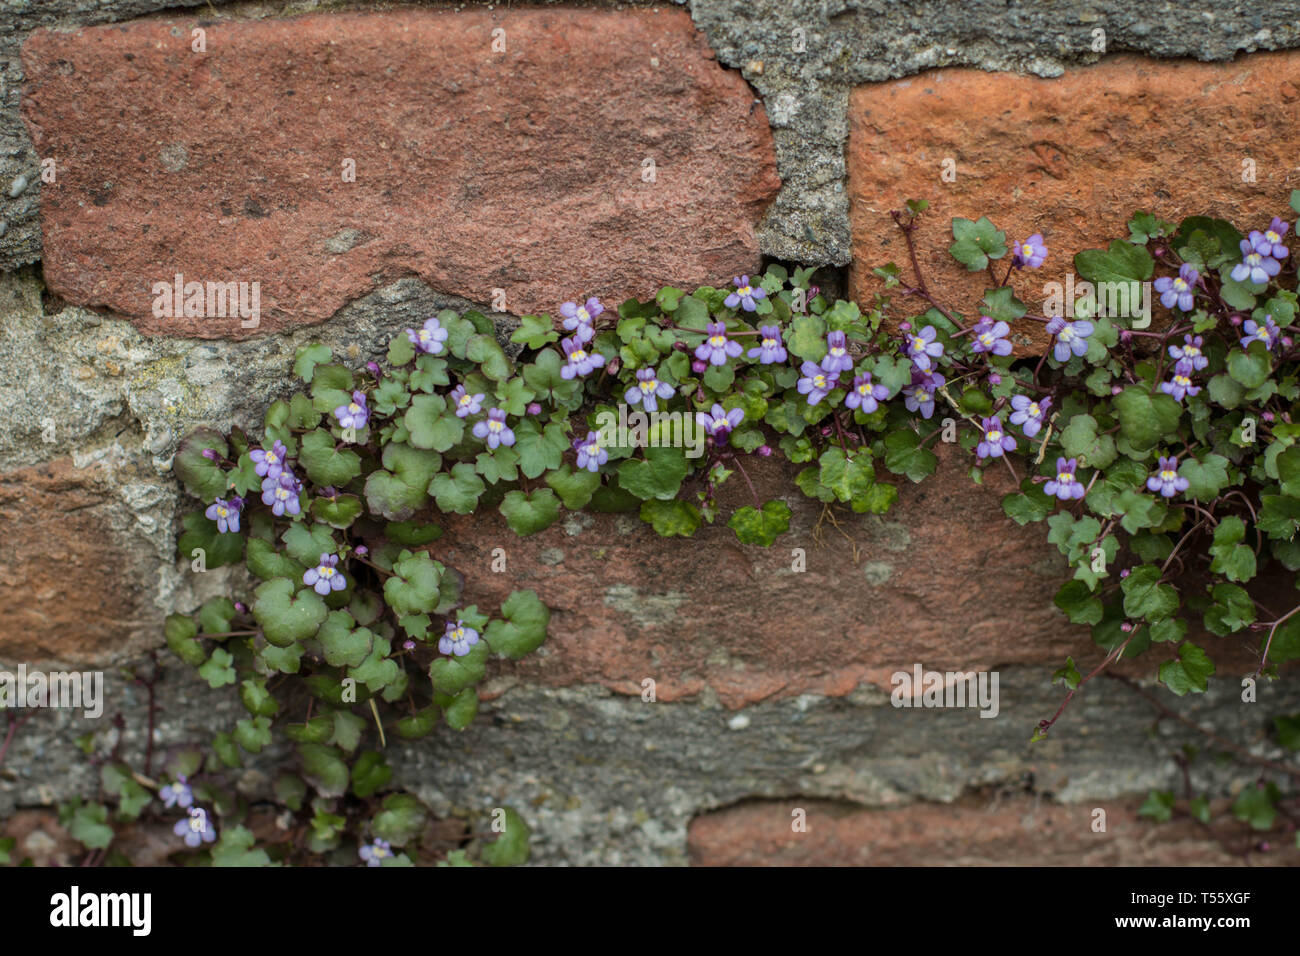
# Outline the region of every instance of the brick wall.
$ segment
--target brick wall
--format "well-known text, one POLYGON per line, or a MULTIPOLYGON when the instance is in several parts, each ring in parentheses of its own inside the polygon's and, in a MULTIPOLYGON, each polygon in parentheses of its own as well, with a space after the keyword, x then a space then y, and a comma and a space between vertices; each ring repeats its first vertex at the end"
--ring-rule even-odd
MULTIPOLYGON (((0 16, 0 394, 8 411, 0 440, 0 659, 109 665, 159 646, 161 617, 229 587, 225 571, 198 575, 174 559, 178 492, 169 468, 178 441, 195 425, 257 427, 267 403, 285 393, 295 348, 319 339, 354 366, 380 354, 390 336, 440 307, 491 310, 504 331, 520 315, 587 293, 618 301, 669 284, 719 283, 773 259, 823 267, 822 282, 869 301, 873 266, 901 256, 887 213, 907 197, 929 197, 939 220, 993 210, 1004 229, 1045 232, 1058 261, 1118 231, 1133 208, 1261 218, 1297 185, 1295 110, 1300 62, 1300 4, 1280 2, 1252 15, 1206 0, 1180 12, 1072 1, 1049 10, 992 3, 910 2, 828 16, 823 4, 697 0, 693 4, 434 8, 355 5, 287 17, 272 4, 181 11, 175 3, 111 0, 92 11, 58 0, 0 16), (260 321, 157 314, 155 283, 184 279, 260 283, 260 321), (1095 50, 1099 28, 1122 56, 1095 50)), ((1052 705, 1047 669, 1091 654, 1087 630, 1066 625, 1050 604, 1062 566, 1055 547, 1001 515, 1002 473, 976 488, 946 455, 938 476, 903 493, 887 517, 856 516, 831 528, 775 462, 755 480, 796 509, 790 536, 770 551, 742 546, 718 527, 689 542, 661 540, 633 518, 576 514, 539 536, 520 541, 493 514, 449 521, 447 560, 473 568, 506 546, 512 573, 479 576, 477 600, 532 586, 554 606, 553 637, 537 660, 501 670, 491 686, 501 713, 534 715, 512 768, 461 756, 457 776, 435 775, 429 758, 453 738, 416 753, 409 783, 442 810, 481 803, 481 779, 501 798, 533 799, 543 861, 754 863, 756 852, 784 862, 877 862, 844 847, 902 847, 940 820, 956 834, 986 827, 979 800, 1036 773, 1055 827, 1078 828, 1081 807, 1111 800, 1131 837, 1133 793, 1172 782, 1178 729, 1141 739, 1150 711, 1102 692, 1033 755, 1022 750, 1030 725, 1052 705), (878 699, 892 672, 918 661, 936 669, 1001 667, 1013 689, 1002 720, 940 725, 891 720, 878 699), (765 817, 742 801, 800 795, 835 808, 835 838, 793 847, 761 835, 765 817), (663 717, 635 712, 643 678, 656 678, 663 717), (572 746, 605 768, 587 772, 545 754, 572 746), (806 549, 807 574, 789 573, 793 547, 806 549), (1094 751, 1091 727, 1103 728, 1110 750, 1094 751), (566 715, 585 714, 585 739, 566 715), (961 814, 931 808, 958 799, 961 814)), ((0 809, 39 804, 85 784, 74 773, 52 781, 28 770, 0 780, 0 809)), ((1201 721, 1266 751, 1258 730, 1229 693, 1197 702, 1201 721)), ((1045 863, 1078 851, 1090 862, 1152 862, 1135 837, 1088 857, 1083 831, 1022 859, 1045 863)), ((74 759, 50 725, 27 743, 74 759)), ((1230 780, 1208 770, 1202 784, 1226 795, 1230 780)), ((1006 860, 977 840, 973 859, 1006 860)), ((485 748, 499 729, 473 728, 485 748)), ((921 249, 942 251, 937 227, 921 249)))

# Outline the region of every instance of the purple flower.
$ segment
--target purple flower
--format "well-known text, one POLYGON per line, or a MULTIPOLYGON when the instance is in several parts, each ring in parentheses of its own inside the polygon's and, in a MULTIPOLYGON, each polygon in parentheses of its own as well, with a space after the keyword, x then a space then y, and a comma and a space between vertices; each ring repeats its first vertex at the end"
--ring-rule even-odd
POLYGON ((1185 334, 1183 346, 1171 345, 1167 348, 1169 355, 1176 360, 1190 362, 1193 369, 1199 371, 1208 367, 1209 361, 1202 351, 1203 339, 1200 335, 1194 337, 1190 334, 1185 334))
POLYGON ((1280 330, 1270 315, 1266 315, 1265 322, 1262 326, 1251 319, 1245 321, 1243 329, 1247 334, 1241 338, 1240 343, 1243 348, 1248 348, 1252 341, 1262 341, 1267 349, 1272 350, 1279 340, 1280 336, 1280 330))
POLYGON ((573 443, 573 447, 577 453, 577 467, 594 473, 608 461, 608 451, 600 445, 598 431, 589 431, 585 438, 576 438, 573 443))
POLYGON ((465 625, 462 620, 447 621, 445 634, 439 641, 439 651, 444 654, 451 654, 455 656, 465 656, 470 652, 470 648, 479 642, 479 635, 477 631, 465 625))
POLYGON ((1087 338, 1093 333, 1094 327, 1092 323, 1085 320, 1070 321, 1060 316, 1055 316, 1046 326, 1047 333, 1057 336, 1053 353, 1056 360, 1063 363, 1070 360, 1071 356, 1083 356, 1088 350, 1087 338))
POLYGON ((275 440, 270 450, 255 449, 250 452, 250 458, 255 464, 255 472, 260 477, 278 478, 283 469, 287 454, 287 450, 284 444, 279 440, 275 440))
POLYGON ((1002 356, 1009 355, 1012 351, 1012 344, 1008 338, 1010 327, 1005 321, 994 321, 986 316, 982 318, 973 328, 972 351, 978 353, 990 352, 995 355, 1002 356))
POLYGON ((242 499, 237 498, 227 501, 221 498, 217 498, 214 503, 206 509, 205 514, 207 518, 216 522, 219 533, 236 532, 240 531, 240 512, 243 504, 242 499))
POLYGON ((1230 273, 1232 280, 1240 282, 1248 280, 1255 284, 1266 284, 1272 276, 1278 275, 1281 267, 1280 263, 1270 256, 1263 254, 1255 249, 1249 240, 1243 239, 1239 245, 1244 259, 1230 273))
POLYGON ((308 569, 303 576, 303 583, 312 587, 318 595, 325 596, 331 592, 345 589, 348 585, 345 576, 337 570, 338 555, 322 554, 320 558, 320 563, 314 568, 308 569))
POLYGON ((1039 401, 1034 401, 1023 395, 1012 395, 1011 400, 1013 411, 1009 418, 1009 424, 1020 425, 1026 437, 1033 439, 1045 424, 1047 413, 1052 404, 1051 397, 1046 397, 1039 401))
POLYGON ((978 458, 995 457, 1001 457, 1005 452, 1016 449, 1016 442, 1013 436, 1004 433, 1000 417, 996 416, 984 418, 981 425, 982 439, 976 449, 978 458))
POLYGON ((845 399, 845 405, 850 408, 859 409, 867 415, 877 410, 879 401, 888 398, 890 391, 888 387, 882 384, 872 384, 872 374, 865 372, 856 376, 845 399))
POLYGON ((208 818, 206 811, 200 808, 190 808, 188 818, 177 821, 173 829, 175 835, 183 837, 185 844, 191 848, 197 848, 203 843, 212 843, 216 838, 215 829, 208 818))
POLYGON ((729 433, 740 424, 744 417, 743 409, 735 408, 728 412, 719 404, 715 402, 710 413, 696 412, 696 421, 715 441, 719 445, 726 444, 729 433))
POLYGON ((1185 396, 1194 396, 1200 392, 1201 388, 1192 384, 1191 376, 1193 371, 1193 365, 1188 361, 1184 360, 1176 363, 1169 381, 1161 383, 1160 390, 1171 396, 1177 401, 1181 402, 1185 396))
POLYGON ((697 359, 703 360, 715 365, 724 365, 729 357, 737 357, 743 352, 741 344, 727 338, 725 324, 721 322, 707 323, 708 337, 698 346, 694 353, 697 359))
POLYGON ((922 374, 914 371, 911 385, 901 390, 904 396, 906 409, 913 412, 920 411, 924 419, 930 419, 934 412, 936 391, 945 385, 946 381, 943 375, 937 372, 922 374))
POLYGON ((473 431, 474 436, 485 440, 489 449, 496 449, 499 445, 512 446, 515 442, 515 436, 512 430, 506 424, 506 411, 495 407, 489 409, 487 419, 479 422, 474 426, 473 431))
POLYGON ((368 421, 369 413, 364 393, 360 391, 353 391, 352 396, 352 402, 346 405, 341 405, 334 410, 334 414, 343 429, 363 429, 368 421))
POLYGON ((394 857, 389 842, 377 838, 371 843, 362 845, 359 849, 359 857, 370 867, 376 867, 381 866, 383 859, 394 857))
POLYGON ((645 410, 649 412, 657 411, 658 398, 669 399, 676 393, 674 387, 657 379, 657 372, 649 367, 640 369, 636 373, 636 383, 625 392, 625 399, 628 404, 633 405, 644 403, 645 410))
POLYGON ((470 394, 463 384, 455 387, 450 394, 450 398, 455 409, 455 416, 465 418, 473 414, 478 414, 481 410, 481 402, 486 398, 484 393, 470 394))
POLYGON ((783 344, 779 327, 774 325, 760 326, 760 345, 751 349, 745 354, 751 359, 757 359, 762 364, 770 364, 787 361, 787 352, 783 344))
POLYGON ((749 275, 735 277, 732 283, 737 289, 726 297, 724 304, 727 308, 734 309, 739 305, 746 311, 753 312, 756 308, 756 300, 762 300, 766 298, 766 291, 760 287, 751 287, 749 283, 749 275))
POLYGON ((604 312, 604 307, 596 297, 589 297, 584 306, 573 302, 566 302, 561 305, 560 310, 563 320, 563 326, 566 330, 577 333, 575 336, 580 343, 587 343, 595 336, 594 319, 604 312))
POLYGON ((827 339, 828 352, 821 362, 821 367, 828 372, 836 374, 853 370, 853 360, 848 352, 845 332, 835 331, 828 334, 827 339))
POLYGON ((603 355, 596 351, 588 352, 580 335, 562 340, 560 344, 563 352, 567 359, 567 364, 561 368, 561 377, 567 380, 586 375, 596 368, 604 365, 605 359, 603 355))
POLYGON ((1077 459, 1072 458, 1067 461, 1064 457, 1058 457, 1056 464, 1056 477, 1044 484, 1044 491, 1047 495, 1056 497, 1060 500, 1065 501, 1084 497, 1085 489, 1076 477, 1077 459))
POLYGON ((1021 267, 1038 268, 1042 266, 1046 258, 1048 251, 1041 234, 1035 233, 1027 238, 1024 242, 1017 245, 1013 253, 1013 263, 1017 266, 1021 267))
POLYGON ((807 396, 807 404, 815 405, 822 401, 838 384, 838 375, 830 373, 824 368, 810 361, 805 361, 801 368, 802 377, 797 381, 797 389, 799 393, 807 396))
POLYGON ((913 362, 918 370, 925 372, 931 368, 931 359, 941 357, 944 351, 943 344, 935 341, 937 331, 931 326, 925 326, 916 334, 906 336, 906 354, 913 362))
POLYGON ((412 329, 405 329, 408 339, 419 353, 437 355, 444 351, 444 343, 449 335, 448 330, 442 327, 437 317, 431 317, 425 321, 422 328, 418 332, 412 329))
POLYGON ((170 808, 177 806, 184 808, 190 808, 193 804, 193 796, 192 789, 187 785, 187 776, 180 774, 173 783, 162 787, 159 793, 165 807, 170 808))
POLYGON ((1282 241, 1290 225, 1278 217, 1274 217, 1268 229, 1262 232, 1252 231, 1249 236, 1249 240, 1253 249, 1260 254, 1279 260, 1286 258, 1289 251, 1282 241))
POLYGON ((1199 279, 1199 272, 1189 264, 1182 264, 1177 277, 1162 277, 1155 280, 1154 289, 1161 294, 1161 304, 1170 310, 1176 306, 1187 313, 1194 309, 1194 287, 1199 279))
POLYGON ((1153 492, 1157 491, 1164 497, 1169 498, 1188 489, 1190 483, 1188 479, 1178 474, 1178 459, 1174 456, 1167 457, 1159 456, 1159 468, 1156 473, 1147 478, 1146 487, 1153 492))
POLYGON ((262 502, 271 507, 273 514, 278 517, 285 514, 296 515, 300 512, 299 494, 302 485, 286 468, 278 478, 264 478, 262 485, 262 502))

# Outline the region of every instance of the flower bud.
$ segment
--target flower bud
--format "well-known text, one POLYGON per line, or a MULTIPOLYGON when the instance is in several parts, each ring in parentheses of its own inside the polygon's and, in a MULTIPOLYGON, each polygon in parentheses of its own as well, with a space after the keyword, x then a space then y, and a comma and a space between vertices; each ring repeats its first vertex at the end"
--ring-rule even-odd
POLYGON ((1267 422, 1273 422, 1275 419, 1275 415, 1270 411, 1264 411, 1262 414, 1262 418, 1267 422))
POLYGON ((763 457, 768 457, 772 455, 773 449, 766 444, 761 446, 757 450, 758 454, 763 457))
POLYGON ((202 449, 201 455, 206 459, 214 461, 217 460, 217 453, 212 449, 202 449))
POLYGON ((1130 569, 1124 568, 1126 569, 1121 570, 1120 574, 1120 578, 1123 579, 1128 577, 1130 573, 1130 569))
POLYGON ((1002 379, 1001 375, 997 373, 990 373, 988 377, 989 384, 993 385, 997 385, 1001 383, 1002 379))
POLYGON ((238 613, 242 614, 247 612, 247 606, 240 602, 234 602, 234 608, 238 613))
POLYGON ((697 375, 704 374, 707 369, 706 363, 701 360, 697 359, 692 362, 692 372, 697 375))
POLYGON ((355 554, 360 557, 363 557, 369 553, 368 547, 364 545, 358 545, 354 550, 355 554))
POLYGON ((823 437, 829 437, 832 433, 831 427, 827 426, 822 428, 821 433, 823 437))
POLYGON ((1123 392, 1123 387, 1116 385, 1111 387, 1111 395, 1116 396, 1123 392))
POLYGON ((898 327, 900 331, 905 333, 911 330, 912 325, 908 322, 901 322, 898 327))
POLYGON ((1229 317, 1229 323, 1235 327, 1242 325, 1243 321, 1242 316, 1235 314, 1229 317))
POLYGON ((378 364, 374 361, 366 362, 366 367, 371 373, 371 374, 377 378, 381 377, 382 373, 378 364))
POLYGON ((403 646, 404 650, 409 652, 414 650, 416 646, 415 640, 409 639, 404 642, 403 646))
POLYGON ((1120 341, 1127 343, 1132 341, 1133 336, 1131 330, 1123 329, 1120 333, 1120 341))
POLYGON ((536 416, 540 414, 542 410, 540 403, 534 402, 528 404, 526 410, 528 415, 532 416, 536 416))
POLYGON ((1133 625, 1130 621, 1126 621, 1121 624, 1121 631, 1128 633, 1133 632, 1133 625))
POLYGON ((1293 342, 1292 338, 1289 336, 1284 336, 1281 338, 1281 342, 1284 347, 1289 348, 1292 346, 1293 342))

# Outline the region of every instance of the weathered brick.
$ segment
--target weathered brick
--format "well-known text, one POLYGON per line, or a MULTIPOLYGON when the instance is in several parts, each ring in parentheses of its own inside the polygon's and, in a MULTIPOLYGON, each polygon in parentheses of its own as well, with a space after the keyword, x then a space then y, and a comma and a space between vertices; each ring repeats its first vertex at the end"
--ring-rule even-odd
POLYGON ((6 610, 0 617, 0 660, 62 660, 78 664, 102 659, 128 649, 126 645, 148 617, 148 597, 141 583, 155 573, 137 558, 139 549, 124 537, 113 511, 122 509, 112 496, 111 479, 96 468, 79 469, 67 458, 0 474, 0 604, 6 610))
MULTIPOLYGON (((917 803, 897 808, 870 809, 826 801, 796 799, 747 803, 701 816, 691 823, 689 841, 692 864, 706 866, 1135 866, 1242 865, 1241 850, 1262 842, 1246 825, 1223 828, 1223 845, 1191 819, 1156 825, 1135 815, 1140 799, 1100 801, 1093 805, 1061 805, 1026 796, 981 799, 972 797, 956 804, 917 803), (792 830, 792 808, 806 810, 806 831, 792 830), (1106 810, 1106 832, 1093 831, 1095 808, 1106 810)), ((1250 854, 1253 865, 1297 865, 1300 851, 1275 838, 1270 851, 1250 854)))
MULTIPOLYGON (((918 236, 918 252, 933 291, 964 314, 972 314, 989 282, 985 273, 969 274, 948 255, 951 218, 989 216, 1011 241, 1042 231, 1051 254, 1045 267, 1013 274, 1012 284, 1021 299, 1040 312, 1045 281, 1063 282, 1077 252, 1129 236, 1125 223, 1138 208, 1176 222, 1189 214, 1227 217, 1243 228, 1260 228, 1274 215, 1286 215, 1300 133, 1285 117, 1294 115, 1300 94, 1300 53, 1255 54, 1232 63, 1202 63, 1119 56, 1048 79, 953 68, 856 88, 851 95, 848 158, 853 237, 852 296, 864 302, 881 286, 871 269, 892 260, 913 280, 905 245, 889 214, 909 198, 926 198, 932 204, 918 236), (941 181, 942 162, 956 160, 956 182, 941 181), (1256 182, 1243 181, 1244 160, 1253 160, 1256 182)), ((1022 331, 1041 344, 1041 325, 1025 322, 1022 331)), ((995 266, 1000 280, 1007 259, 995 266)))
POLYGON ((415 273, 436 289, 488 305, 498 287, 508 312, 551 311, 579 294, 646 295, 664 284, 719 282, 758 266, 755 224, 779 185, 766 115, 739 74, 722 68, 683 11, 562 9, 433 11, 408 9, 206 25, 206 53, 191 52, 191 20, 149 21, 63 32, 38 31, 24 44, 24 116, 40 155, 57 161, 58 181, 41 192, 45 277, 52 291, 70 302, 115 310, 150 332, 230 338, 321 321, 386 281, 415 273), (179 274, 187 282, 260 282, 261 327, 247 330, 237 318, 157 318, 152 287, 179 274), (342 179, 346 159, 355 160, 356 182, 342 179), (654 182, 642 174, 647 160, 654 161, 654 182))

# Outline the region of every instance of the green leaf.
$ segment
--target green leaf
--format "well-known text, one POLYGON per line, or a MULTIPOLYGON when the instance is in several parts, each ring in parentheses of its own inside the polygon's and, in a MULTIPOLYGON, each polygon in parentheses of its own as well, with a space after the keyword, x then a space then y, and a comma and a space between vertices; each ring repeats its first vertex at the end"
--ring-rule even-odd
POLYGON ((212 656, 198 670, 199 675, 213 688, 235 683, 236 678, 235 669, 231 665, 233 661, 233 656, 222 648, 213 648, 212 656))
POLYGON ((546 474, 545 481, 558 495, 566 508, 573 511, 581 510, 589 503, 594 493, 602 485, 599 473, 583 469, 575 470, 570 464, 566 464, 560 469, 546 474))
POLYGON ((1124 595, 1123 608, 1129 618, 1144 618, 1150 622, 1155 622, 1171 616, 1177 611, 1179 604, 1178 591, 1170 585, 1161 583, 1161 570, 1153 565, 1142 565, 1132 570, 1120 585, 1124 595))
POLYGON ((1112 400, 1121 425, 1121 433, 1135 449, 1144 450, 1152 448, 1165 436, 1175 431, 1181 417, 1182 409, 1174 399, 1165 394, 1149 395, 1143 387, 1134 385, 1127 388, 1112 400))
POLYGON ((269 718, 259 716, 237 721, 233 736, 235 740, 243 749, 252 754, 258 754, 272 742, 271 723, 269 718))
POLYGON ((394 575, 384 581, 384 599, 399 618, 424 613, 436 613, 441 600, 441 580, 445 569, 425 552, 413 553, 403 550, 393 567, 394 575))
POLYGON ((476 684, 484 678, 486 671, 486 662, 491 651, 488 643, 481 641, 471 647, 468 654, 460 657, 453 656, 436 658, 431 664, 429 672, 435 691, 452 696, 476 684))
POLYGON ((1082 414, 1072 417, 1060 435, 1064 458, 1079 458, 1078 465, 1104 469, 1114 462, 1117 456, 1114 441, 1109 435, 1097 435, 1097 421, 1090 415, 1082 414))
POLYGON ((1198 458, 1185 458, 1180 465, 1179 474, 1189 480, 1189 486, 1186 493, 1189 497, 1203 501, 1213 500, 1229 483, 1227 468, 1229 463, 1228 459, 1218 454, 1207 453, 1198 458))
MULTIPOLYGON (((530 828, 512 808, 504 808, 501 834, 496 840, 483 848, 481 855, 483 862, 493 866, 507 866, 520 865, 528 860, 530 853, 530 828)), ((492 828, 496 830, 496 820, 492 828)))
POLYGON ((222 458, 229 456, 229 447, 225 439, 215 430, 208 428, 198 428, 182 441, 173 460, 173 470, 191 494, 206 504, 223 495, 228 487, 228 478, 218 463, 203 456, 205 450, 215 451, 222 458))
POLYGON ((359 798, 366 799, 385 787, 391 780, 393 772, 382 754, 372 751, 366 751, 359 755, 351 770, 352 791, 359 798))
POLYGON ((313 637, 327 616, 327 609, 322 599, 311 590, 304 590, 295 598, 295 583, 281 577, 261 584, 255 591, 252 612, 269 643, 282 647, 313 637))
POLYGON ((1124 240, 1113 240, 1107 250, 1083 250, 1074 257, 1075 271, 1083 278, 1094 283, 1127 283, 1135 281, 1145 281, 1151 278, 1154 267, 1154 260, 1144 247, 1124 240))
POLYGON ((173 613, 166 618, 164 624, 164 635, 167 646, 183 661, 194 668, 203 664, 207 656, 202 644, 196 639, 197 627, 191 618, 183 614, 173 613))
POLYGON ((543 530, 555 522, 559 516, 559 500, 550 488, 544 488, 528 493, 517 490, 510 491, 504 497, 499 507, 509 526, 520 536, 526 536, 543 530))
POLYGON ((302 521, 293 523, 282 536, 287 551, 297 561, 305 567, 314 567, 318 565, 322 554, 333 554, 337 549, 337 545, 329 527, 321 524, 308 525, 302 521))
POLYGON ((1172 815, 1175 802, 1175 795, 1170 791, 1161 791, 1151 790, 1147 799, 1137 812, 1139 816, 1159 822, 1167 822, 1172 819, 1172 815))
POLYGON ((1247 350, 1235 349, 1227 355, 1227 370, 1231 378, 1247 390, 1257 388, 1267 380, 1272 370, 1272 359, 1268 349, 1262 342, 1252 342, 1247 350))
POLYGON ((322 429, 317 429, 302 436, 299 460, 311 480, 317 485, 342 487, 361 473, 360 457, 354 452, 346 449, 336 450, 333 435, 322 429))
POLYGON ((852 458, 839 448, 833 446, 822 453, 819 463, 821 484, 832 491, 840 502, 849 502, 864 494, 874 481, 874 469, 870 463, 870 456, 861 454, 852 458))
POLYGON ((516 442, 513 448, 518 457, 520 469, 528 479, 537 478, 546 471, 560 468, 564 451, 569 447, 563 426, 554 421, 540 429, 533 420, 524 420, 514 428, 516 442))
POLYGON ((494 381, 502 381, 510 377, 511 365, 497 341, 491 336, 481 334, 471 337, 466 344, 466 359, 479 364, 482 374, 494 381))
POLYGON ((109 810, 101 804, 89 804, 77 807, 71 816, 70 824, 66 824, 69 834, 83 846, 91 850, 105 850, 113 840, 114 831, 107 823, 109 810))
POLYGON ((982 314, 995 321, 1005 321, 1010 323, 1024 316, 1027 311, 1026 306, 1015 297, 1014 292, 1008 285, 997 289, 991 289, 986 292, 982 304, 982 314))
POLYGON ((460 514, 469 514, 474 511, 479 498, 487 487, 476 473, 473 465, 461 461, 453 466, 450 473, 442 472, 434 476, 428 492, 433 496, 440 511, 460 514))
POLYGON ((303 565, 278 552, 273 543, 257 537, 249 537, 247 544, 247 566, 250 572, 265 581, 277 578, 287 578, 291 580, 300 580, 305 570, 303 565))
POLYGON ((1215 671, 1215 666, 1200 647, 1190 642, 1186 642, 1178 649, 1178 660, 1167 661, 1160 666, 1159 678, 1175 695, 1182 696, 1189 692, 1201 693, 1206 690, 1209 678, 1215 671))
POLYGON ((640 516, 643 521, 650 523, 656 532, 663 537, 681 536, 690 538, 698 530, 701 520, 699 509, 691 503, 678 499, 667 501, 651 499, 641 503, 640 516))
POLYGON ((338 748, 320 744, 305 743, 297 745, 302 762, 303 777, 325 797, 341 797, 347 789, 349 780, 349 770, 338 748))
POLYGON ((918 483, 933 473, 937 466, 938 460, 936 455, 928 449, 921 446, 921 437, 909 429, 903 429, 889 434, 884 439, 886 454, 884 461, 886 467, 891 473, 904 475, 910 480, 918 483))
POLYGON ((533 590, 514 591, 502 605, 501 610, 505 620, 493 620, 488 624, 485 635, 486 641, 494 652, 511 659, 518 659, 533 651, 545 641, 551 612, 533 590))
POLYGON ((788 530, 791 510, 783 501, 771 500, 764 504, 761 511, 751 506, 742 507, 736 511, 728 522, 728 527, 733 529, 741 543, 752 544, 769 547, 779 535, 788 530))
POLYGON ((265 679, 246 679, 241 682, 240 689, 241 701, 250 714, 257 716, 274 717, 280 709, 280 705, 267 689, 265 679))
POLYGON ((1213 558, 1211 569, 1212 573, 1223 574, 1229 581, 1242 582, 1251 580, 1256 574, 1256 561, 1254 551, 1249 547, 1240 543, 1244 540, 1246 533, 1244 521, 1238 516, 1228 516, 1223 519, 1215 529, 1212 543, 1209 550, 1213 558))
POLYGON ((409 444, 417 449, 445 452, 461 441, 464 433, 464 420, 448 410, 445 398, 440 395, 429 395, 419 394, 412 398, 411 406, 403 417, 403 422, 410 435, 409 444))
POLYGON ((326 663, 335 667, 357 667, 373 652, 374 636, 370 629, 356 627, 353 617, 345 611, 332 611, 319 629, 317 640, 321 645, 326 663))
POLYGON ((475 689, 471 687, 464 690, 457 694, 454 699, 442 701, 444 720, 449 727, 455 730, 464 730, 473 720, 477 713, 478 703, 478 697, 475 689))
POLYGON ((332 355, 331 349, 324 344, 316 343, 300 347, 297 351, 293 368, 294 374, 306 383, 312 383, 316 366, 330 362, 332 355))
POLYGON ((554 329, 552 318, 548 315, 525 315, 520 318, 520 327, 511 334, 510 339, 512 343, 525 345, 529 349, 536 350, 556 341, 560 338, 559 332, 554 329))
POLYGON ((1072 623, 1083 624, 1097 624, 1102 620, 1104 613, 1102 602, 1092 592, 1084 582, 1077 580, 1072 580, 1065 583, 1058 591, 1054 599, 1056 606, 1061 609, 1072 623))
POLYGON ((644 500, 652 498, 670 500, 676 497, 682 482, 690 468, 682 448, 652 447, 644 450, 644 459, 629 459, 619 466, 619 483, 624 490, 644 500))
POLYGON ((986 216, 974 221, 956 216, 952 221, 952 233, 955 241, 949 248, 950 254, 972 272, 984 270, 991 259, 1000 259, 1007 253, 1006 233, 998 230, 986 216))
POLYGON ((362 513, 363 507, 361 500, 356 495, 344 494, 332 499, 321 497, 313 499, 311 509, 312 515, 321 521, 336 529, 345 529, 351 526, 362 513))
POLYGON ((260 849, 253 849, 255 842, 254 835, 244 826, 238 825, 223 830, 213 847, 211 854, 212 867, 266 867, 274 865, 265 851, 260 849))
POLYGON ((382 808, 372 821, 372 829, 375 836, 395 846, 401 847, 417 839, 424 829, 427 818, 427 811, 414 796, 404 793, 396 793, 387 797, 382 804, 382 808))
POLYGON ((404 444, 392 442, 385 447, 381 461, 385 469, 370 473, 365 486, 366 498, 371 511, 376 512, 390 521, 401 522, 409 518, 427 499, 427 489, 442 460, 437 452, 417 449, 404 444))
POLYGON ((1266 831, 1272 829, 1277 813, 1276 805, 1279 795, 1278 787, 1271 781, 1262 786, 1256 783, 1242 789, 1232 807, 1233 814, 1239 820, 1250 825, 1253 830, 1266 831))

